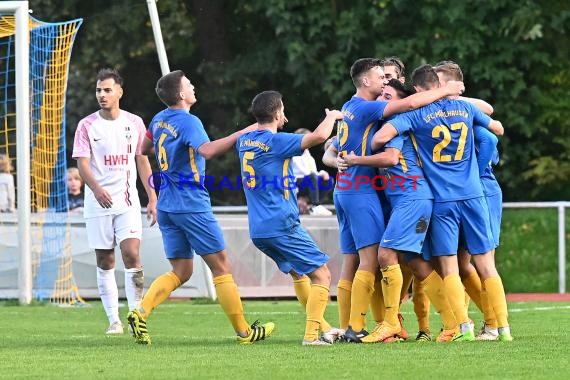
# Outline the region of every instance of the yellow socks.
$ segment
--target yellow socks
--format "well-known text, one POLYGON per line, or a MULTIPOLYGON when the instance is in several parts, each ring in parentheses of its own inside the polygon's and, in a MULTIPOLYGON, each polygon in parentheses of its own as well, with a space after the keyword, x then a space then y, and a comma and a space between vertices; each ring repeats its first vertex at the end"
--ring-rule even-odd
POLYGON ((154 309, 168 298, 173 291, 178 288, 181 284, 180 280, 174 272, 168 272, 161 275, 154 280, 142 300, 139 309, 142 317, 146 320, 151 314, 154 309))
POLYGON ((495 313, 489 302, 487 292, 483 286, 481 292, 481 297, 482 311, 484 316, 485 324, 491 328, 496 329, 498 328, 497 319, 496 321, 495 313))
POLYGON ((374 283, 374 291, 372 294, 370 302, 370 309, 373 317, 376 323, 380 323, 384 320, 385 316, 385 309, 384 298, 382 290, 382 279, 377 276, 374 283))
POLYGON ((468 316, 465 310, 464 293, 465 291, 459 275, 460 274, 453 274, 446 276, 443 280, 445 293, 450 304, 457 321, 459 324, 468 322, 469 320, 468 316))
MULTIPOLYGON (((427 295, 424 290, 422 282, 415 279, 414 278, 412 288, 412 298, 414 310, 418 322, 418 326, 419 330, 429 334, 430 332, 429 319, 430 301, 427 295)), ((441 281, 441 278, 438 279, 441 281)), ((428 280, 426 277, 426 281, 428 280)))
POLYGON ((357 332, 365 328, 366 324, 366 315, 370 302, 371 296, 374 290, 375 274, 364 270, 357 270, 352 286, 352 293, 349 325, 352 325, 353 330, 357 332))
POLYGON ((304 340, 309 341, 313 341, 319 339, 319 331, 321 328, 321 323, 329 298, 329 288, 325 286, 317 284, 312 284, 307 301, 306 312, 306 326, 304 340))
POLYGON ((441 317, 443 325, 445 330, 450 330, 458 327, 458 323, 444 289, 444 283, 440 276, 434 270, 431 273, 421 284, 425 293, 441 317))
POLYGON ((400 302, 403 302, 408 293, 409 289, 412 284, 413 276, 413 274, 410 268, 406 265, 400 265, 400 269, 402 274, 402 286, 400 298, 400 302))
MULTIPOLYGON (((306 311, 309 295, 311 291, 311 283, 309 277, 305 277, 293 281, 294 288, 296 296, 303 308, 306 311)), ((320 324, 320 327, 323 332, 327 332, 331 329, 331 325, 323 318, 320 324)))
POLYGON ((497 322, 499 328, 509 326, 508 321, 508 315, 506 299, 504 289, 501 278, 498 276, 488 278, 483 282, 487 295, 488 302, 494 311, 497 322))
POLYGON ((339 327, 342 329, 347 329, 349 323, 350 317, 351 303, 352 285, 352 281, 341 279, 337 285, 337 300, 339 316, 339 327))
MULTIPOLYGON (((483 309, 481 301, 481 282, 479 277, 476 271, 472 271, 469 275, 461 280, 465 288, 466 293, 477 306, 483 313, 483 309)), ((468 303, 467 298, 465 298, 466 302, 466 307, 468 307, 468 303)))
POLYGON ((400 302, 400 295, 402 288, 403 279, 399 264, 396 264, 381 268, 382 277, 382 291, 384 296, 385 310, 385 316, 384 320, 389 324, 393 326, 399 326, 398 314, 400 302))
POLYGON ((230 321, 235 331, 239 333, 249 333, 249 326, 243 314, 243 307, 237 286, 233 278, 232 274, 226 274, 214 278, 213 280, 218 298, 219 303, 230 321))

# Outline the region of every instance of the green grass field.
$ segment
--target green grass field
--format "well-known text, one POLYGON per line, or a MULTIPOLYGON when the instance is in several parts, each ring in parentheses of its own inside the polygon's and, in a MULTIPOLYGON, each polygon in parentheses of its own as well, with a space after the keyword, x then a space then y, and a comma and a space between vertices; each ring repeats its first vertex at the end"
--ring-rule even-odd
MULTIPOLYGON (((277 326, 273 336, 252 346, 240 346, 235 343, 231 327, 217 304, 201 302, 168 302, 158 308, 148 323, 153 342, 152 346, 138 346, 129 334, 117 337, 106 337, 104 333, 107 323, 100 302, 90 302, 91 307, 77 308, 61 308, 53 306, 12 306, 0 304, 1 335, 0 348, 0 378, 36 378, 53 379, 72 378, 211 379, 332 379, 385 378, 418 379, 428 378, 449 379, 567 379, 569 369, 570 336, 568 326, 570 303, 509 303, 510 319, 515 341, 507 343, 495 342, 478 342, 445 344, 408 342, 370 345, 336 344, 331 347, 304 347, 300 345, 304 329, 304 316, 298 303, 293 301, 244 301, 248 320, 274 321, 277 326)), ((410 335, 415 335, 417 328, 410 301, 402 309, 410 335)), ((337 321, 336 302, 329 305, 327 316, 331 323, 337 321)), ((432 313, 432 331, 438 331, 439 317, 432 313)), ((471 317, 476 321, 481 320, 481 315, 473 308, 471 317)), ((127 310, 123 307, 121 312, 124 319, 127 310)))

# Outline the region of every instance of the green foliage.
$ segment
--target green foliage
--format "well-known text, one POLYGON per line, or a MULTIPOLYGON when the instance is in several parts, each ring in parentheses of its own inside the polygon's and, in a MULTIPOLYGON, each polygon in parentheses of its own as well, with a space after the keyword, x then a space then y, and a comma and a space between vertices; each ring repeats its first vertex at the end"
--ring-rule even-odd
MULTIPOLYGON (((570 8, 565 0, 500 0, 483 2, 472 0, 451 2, 440 0, 354 0, 350 2, 335 0, 257 0, 193 1, 158 1, 162 30, 171 68, 186 70, 196 87, 199 101, 193 110, 203 121, 211 137, 218 138, 252 122, 247 108, 253 96, 262 90, 277 89, 283 93, 291 131, 299 127, 314 128, 322 118, 325 106, 338 108, 355 92, 348 73, 353 60, 365 56, 399 56, 407 64, 408 74, 420 64, 452 59, 463 65, 468 96, 483 98, 493 104, 496 118, 503 122, 507 133, 501 140, 502 162, 496 170, 507 200, 537 200, 568 199, 570 160, 569 154, 570 72, 568 68, 570 8)), ((72 58, 68 97, 68 129, 72 138, 77 120, 96 109, 93 78, 98 68, 109 65, 120 68, 127 81, 123 107, 141 115, 147 123, 161 107, 152 89, 160 73, 145 1, 136 0, 112 1, 33 0, 32 4, 37 18, 49 20, 84 17, 85 22, 78 35, 72 58)), ((217 177, 238 175, 239 167, 235 155, 230 153, 208 163, 208 173, 217 177)), ((243 204, 243 196, 235 192, 213 192, 214 204, 243 204)))

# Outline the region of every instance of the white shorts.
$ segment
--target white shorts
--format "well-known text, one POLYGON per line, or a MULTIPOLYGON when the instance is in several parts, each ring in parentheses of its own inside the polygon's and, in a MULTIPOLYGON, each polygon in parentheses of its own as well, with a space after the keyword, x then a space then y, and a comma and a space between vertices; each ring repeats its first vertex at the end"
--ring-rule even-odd
POLYGON ((120 245, 123 240, 133 238, 141 240, 142 232, 142 227, 141 210, 138 208, 133 208, 124 213, 116 215, 107 215, 94 217, 85 219, 87 235, 90 248, 95 249, 113 249, 116 245, 120 245))

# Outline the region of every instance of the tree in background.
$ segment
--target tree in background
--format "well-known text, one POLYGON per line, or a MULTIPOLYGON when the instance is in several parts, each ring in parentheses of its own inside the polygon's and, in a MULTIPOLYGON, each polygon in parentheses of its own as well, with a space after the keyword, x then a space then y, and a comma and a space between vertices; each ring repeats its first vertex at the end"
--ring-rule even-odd
MULTIPOLYGON (((506 136, 501 140, 502 160, 497 171, 507 201, 568 199, 567 189, 570 185, 570 94, 569 42, 570 7, 565 0, 511 0, 450 2, 441 0, 354 0, 350 2, 335 0, 218 0, 158 1, 162 29, 171 69, 183 69, 196 85, 198 102, 193 111, 200 116, 213 139, 253 121, 247 111, 252 97, 259 91, 273 89, 281 91, 287 102, 291 128, 316 125, 324 107, 340 107, 353 93, 348 70, 355 58, 367 56, 383 57, 397 55, 406 63, 409 72, 418 65, 448 59, 458 62, 464 69, 468 96, 484 98, 495 106, 495 116, 506 126, 506 136)), ((160 74, 146 3, 142 0, 111 1, 35 0, 30 3, 36 17, 46 21, 82 17, 86 20, 78 35, 71 62, 68 98, 68 129, 71 139, 79 117, 97 108, 89 79, 102 66, 118 67, 126 79, 124 106, 140 115, 147 122, 162 106, 154 94, 154 86, 160 74)), ((224 174, 233 178, 240 173, 236 156, 230 153, 209 164, 208 173, 218 178, 224 174)), ((213 204, 245 204, 240 191, 226 190, 212 192, 213 204)))

